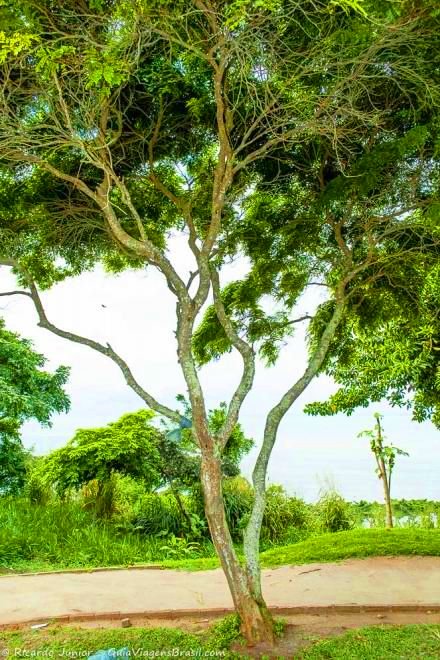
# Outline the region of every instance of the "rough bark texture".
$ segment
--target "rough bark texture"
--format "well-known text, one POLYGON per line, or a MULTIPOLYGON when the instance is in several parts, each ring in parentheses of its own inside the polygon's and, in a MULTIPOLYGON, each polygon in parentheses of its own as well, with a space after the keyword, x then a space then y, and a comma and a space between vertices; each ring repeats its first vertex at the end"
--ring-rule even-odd
POLYGON ((228 582, 236 610, 240 617, 241 621, 242 632, 249 643, 254 644, 273 641, 273 624, 271 616, 262 597, 261 590, 257 593, 253 588, 253 583, 248 578, 246 572, 240 564, 236 555, 226 520, 222 488, 221 461, 213 454, 205 452, 202 456, 202 464, 201 477, 204 496, 205 510, 212 539, 228 582))

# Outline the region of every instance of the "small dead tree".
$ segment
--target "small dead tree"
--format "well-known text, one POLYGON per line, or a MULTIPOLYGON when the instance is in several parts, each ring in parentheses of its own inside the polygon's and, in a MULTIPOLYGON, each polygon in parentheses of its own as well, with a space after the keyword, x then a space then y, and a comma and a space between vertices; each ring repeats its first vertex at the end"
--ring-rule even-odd
POLYGON ((387 528, 393 528, 393 515, 391 493, 391 480, 397 455, 408 456, 408 453, 392 445, 384 445, 385 437, 383 434, 382 421, 383 417, 377 413, 374 416, 376 420, 375 429, 362 431, 358 437, 367 437, 370 441, 371 450, 375 458, 377 466, 376 472, 383 485, 386 516, 386 524, 387 528))

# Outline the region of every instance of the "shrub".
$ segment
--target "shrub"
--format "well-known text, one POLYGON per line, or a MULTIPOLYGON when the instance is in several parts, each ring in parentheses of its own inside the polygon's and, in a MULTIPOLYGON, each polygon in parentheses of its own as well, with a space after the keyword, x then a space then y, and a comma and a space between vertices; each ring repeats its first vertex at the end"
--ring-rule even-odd
MULTIPOLYGON (((223 480, 223 494, 225 505, 225 512, 230 532, 234 542, 241 542, 243 530, 251 510, 253 498, 253 489, 247 480, 241 476, 225 477, 223 480)), ((206 521, 204 506, 203 496, 200 484, 196 484, 192 489, 188 502, 189 511, 199 519, 206 521)), ((206 523, 205 530, 206 535, 209 536, 209 531, 206 523)))
POLYGON ((302 499, 294 497, 289 497, 282 486, 278 485, 270 485, 267 490, 267 498, 261 534, 262 541, 269 541, 272 543, 279 543, 291 537, 294 530, 303 530, 307 528, 310 516, 308 507, 302 499))
POLYGON ((232 538, 237 541, 241 541, 244 528, 251 512, 253 501, 253 489, 247 480, 242 475, 224 479, 223 484, 223 491, 225 503, 225 512, 232 538))
POLYGON ((53 496, 52 488, 47 484, 43 477, 44 472, 42 468, 43 464, 43 457, 34 457, 28 467, 26 482, 23 493, 28 500, 33 504, 39 504, 43 505, 48 503, 53 496))
POLYGON ((354 527, 354 523, 351 509, 351 505, 347 502, 334 490, 329 490, 322 494, 319 501, 314 507, 316 527, 321 531, 334 532, 348 530, 354 527))
POLYGON ((169 493, 155 493, 142 496, 135 505, 133 524, 135 529, 147 535, 173 535, 178 536, 182 534, 185 529, 185 520, 176 500, 175 496, 169 493))

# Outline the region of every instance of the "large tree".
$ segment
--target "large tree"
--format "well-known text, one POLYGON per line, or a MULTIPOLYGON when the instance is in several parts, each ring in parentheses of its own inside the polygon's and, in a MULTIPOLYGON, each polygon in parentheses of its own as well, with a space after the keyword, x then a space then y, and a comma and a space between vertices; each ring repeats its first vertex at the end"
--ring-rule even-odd
POLYGON ((20 436, 20 427, 25 421, 34 419, 44 426, 50 425, 52 415, 57 412, 67 412, 69 408, 69 399, 63 388, 68 376, 68 369, 60 366, 53 374, 44 369, 46 358, 34 350, 30 341, 6 329, 2 318, 0 320, 0 494, 19 492, 25 482, 28 454, 23 447, 20 436))
POLYGON ((129 385, 151 409, 184 427, 185 416, 160 402, 136 380, 127 362, 110 346, 59 328, 48 319, 38 290, 101 263, 114 272, 130 267, 155 267, 163 276, 176 301, 176 337, 178 360, 186 382, 192 415, 192 430, 201 454, 201 479, 209 528, 248 641, 273 639, 272 622, 261 592, 258 550, 265 499, 266 469, 282 418, 325 363, 328 352, 348 318, 390 298, 396 306, 406 304, 404 280, 422 270, 435 254, 437 128, 439 19, 434 0, 393 2, 349 0, 182 1, 140 0, 21 0, 1 3, 4 31, 1 41, 2 82, 0 92, 1 252, 35 305, 41 327, 69 340, 86 345, 115 361, 129 385), (222 455, 253 382, 257 353, 273 363, 284 340, 299 319, 291 316, 297 301, 308 286, 321 285, 328 294, 310 325, 310 357, 305 371, 269 411, 254 472, 255 502, 244 538, 245 567, 238 562, 226 521, 222 493, 222 455), (219 429, 211 432, 198 365, 233 349, 242 357, 243 371, 219 429), (186 281, 179 273, 169 250, 169 238, 177 232, 185 239, 195 267, 186 281), (229 258, 247 254, 252 268, 244 279, 222 287, 222 269, 229 258), (263 301, 268 294, 278 302, 277 312, 268 314, 263 301), (211 301, 201 324, 199 316, 211 301))

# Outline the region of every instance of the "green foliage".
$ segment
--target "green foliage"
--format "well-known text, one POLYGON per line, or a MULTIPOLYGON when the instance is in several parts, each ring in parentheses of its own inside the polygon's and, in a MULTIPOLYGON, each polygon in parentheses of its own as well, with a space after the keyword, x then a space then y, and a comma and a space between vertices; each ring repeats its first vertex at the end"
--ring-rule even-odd
POLYGON ((25 450, 19 437, 14 433, 6 433, 3 431, 0 436, 0 494, 10 494, 15 495, 22 491, 26 483, 27 465, 29 461, 29 452, 25 450))
MULTIPOLYGON (((294 307, 308 286, 321 285, 327 293, 309 328, 310 362, 296 394, 320 371, 335 372, 359 335, 394 326, 400 333, 410 304, 417 298, 417 320, 409 329, 422 342, 433 339, 428 363, 398 382, 397 393, 406 400, 407 387, 428 374, 428 384, 413 389, 422 395, 419 414, 430 416, 436 404, 436 315, 419 295, 438 259, 440 32, 435 0, 392 2, 349 0, 309 3, 270 0, 218 2, 208 9, 201 3, 123 0, 76 3, 3 0, 0 17, 5 18, 0 109, 0 252, 16 262, 19 285, 28 287, 33 279, 42 288, 101 264, 112 272, 148 264, 160 270, 177 300, 179 358, 193 402, 203 403, 191 357, 202 363, 219 357, 232 348, 211 307, 193 337, 193 320, 208 300, 210 268, 219 273, 230 260, 245 256, 251 264, 247 275, 223 288, 221 298, 232 326, 268 364, 273 364, 295 324, 311 317, 295 318, 294 307), (192 287, 181 280, 168 249, 175 233, 188 240, 197 265, 192 287), (29 35, 39 34, 35 45, 29 35)), ((80 430, 67 447, 47 459, 47 477, 63 492, 98 479, 102 506, 109 512, 114 472, 133 474, 151 489, 166 485, 178 494, 189 482, 200 459, 191 430, 180 427, 177 445, 141 420, 123 419, 103 429, 80 430)), ((298 520, 298 503, 290 504, 278 493, 277 523, 273 507, 266 520, 267 538, 279 538, 282 524, 298 520)), ((343 503, 332 495, 318 505, 323 528, 338 529, 348 525, 343 503)), ((235 474, 245 438, 243 434, 224 451, 223 473, 235 474)), ((237 530, 242 526, 245 495, 234 493, 229 515, 237 530)), ((219 426, 227 411, 210 416, 210 426, 219 426)), ((372 399, 364 390, 360 400, 372 399)))
POLYGON ((397 455, 402 456, 408 456, 410 455, 406 452, 393 445, 384 445, 383 442, 385 438, 382 431, 381 421, 383 416, 377 413, 374 416, 376 420, 376 424, 374 430, 365 430, 358 434, 358 437, 367 437, 370 441, 370 447, 372 452, 378 461, 383 461, 385 469, 385 475, 383 475, 381 467, 378 464, 377 473, 380 478, 385 478, 390 483, 397 455))
POLYGON ((407 314, 406 305, 396 309, 389 295, 383 298, 384 308, 372 309, 369 318, 351 319, 346 324, 326 366, 326 373, 334 378, 340 389, 325 402, 309 404, 304 410, 310 414, 331 415, 342 411, 350 415, 357 407, 364 407, 384 399, 393 406, 405 407, 411 410, 413 419, 420 422, 430 419, 439 426, 440 384, 440 328, 438 320, 438 300, 440 293, 440 270, 438 263, 426 269, 425 279, 420 282, 420 272, 406 273, 407 289, 411 284, 411 314, 407 314))
POLYGON ((22 338, 17 334, 9 331, 5 328, 4 321, 0 318, 0 494, 19 492, 24 487, 27 468, 30 458, 28 452, 23 449, 19 433, 20 427, 26 420, 34 419, 44 426, 50 426, 51 417, 55 413, 67 412, 69 408, 69 399, 63 388, 68 378, 69 369, 61 366, 52 373, 43 370, 47 358, 34 350, 30 341, 22 338))
POLYGON ((160 547, 160 551, 165 554, 166 559, 173 559, 177 560, 187 558, 199 557, 201 548, 199 543, 193 541, 189 541, 184 538, 172 535, 166 539, 166 544, 160 547))
MULTIPOLYGON (((223 450, 222 459, 223 472, 227 476, 237 476, 240 472, 240 463, 243 457, 251 450, 254 445, 253 439, 246 436, 241 424, 237 423, 227 441, 223 450)), ((220 431, 226 419, 227 413, 227 404, 222 402, 218 408, 209 411, 208 418, 210 432, 214 435, 220 431)))
MULTIPOLYGON (((182 394, 176 397, 182 409, 182 423, 177 429, 164 421, 164 427, 168 430, 163 439, 162 451, 166 458, 169 481, 187 488, 193 486, 198 479, 200 468, 200 451, 197 445, 192 429, 192 414, 190 404, 182 394)), ((236 423, 222 451, 222 469, 225 476, 237 476, 240 472, 240 461, 252 448, 254 441, 246 436, 240 424, 236 423)), ((208 415, 209 432, 214 436, 219 433, 227 418, 227 403, 221 402, 218 408, 209 410, 208 415)))
MULTIPOLYGON (((229 317, 233 319, 235 328, 240 334, 245 332, 252 343, 258 342, 260 355, 268 365, 274 364, 284 341, 292 332, 288 316, 283 310, 272 314, 267 314, 261 304, 262 295, 272 293, 269 289, 265 291, 264 282, 258 281, 258 274, 251 275, 245 279, 228 284, 221 292, 222 302, 229 317)), ((201 366, 212 360, 217 360, 224 354, 232 350, 232 346, 225 333, 217 317, 214 306, 210 306, 206 311, 202 321, 193 336, 193 347, 196 358, 201 366)))
POLYGON ((252 488, 246 479, 241 476, 225 479, 223 483, 223 493, 225 504, 225 511, 229 529, 234 540, 241 543, 244 528, 247 523, 252 508, 254 496, 252 488))
POLYGON ((319 530, 327 532, 337 532, 350 529, 354 526, 350 504, 343 499, 335 490, 328 490, 320 498, 314 510, 315 518, 315 524, 319 530))
POLYGON ((299 498, 288 496, 282 486, 272 485, 268 487, 266 495, 267 498, 261 533, 262 541, 277 544, 292 540, 296 532, 299 536, 310 524, 310 508, 299 498))
MULTIPOLYGON (((15 333, 5 330, 4 321, 0 318, 0 423, 6 425, 15 422, 19 425, 26 420, 33 418, 44 425, 48 425, 53 412, 67 412, 69 407, 69 400, 63 389, 68 377, 69 371, 67 367, 58 367, 53 374, 43 370, 46 360, 44 356, 34 350, 30 341, 22 338, 15 333)), ((5 427, 5 432, 10 433, 9 429, 5 427)))
POLYGON ((55 485, 60 493, 70 488, 78 489, 95 478, 103 489, 114 473, 127 474, 142 480, 150 489, 160 484, 161 478, 159 469, 160 455, 158 448, 160 432, 150 424, 155 414, 147 410, 125 414, 117 421, 102 428, 78 430, 72 439, 63 447, 51 453, 39 466, 45 482, 55 485))
POLYGON ((161 537, 181 534, 185 527, 185 521, 179 508, 175 497, 170 493, 159 494, 154 493, 143 495, 134 506, 133 513, 133 525, 135 530, 139 531, 148 536, 156 536, 161 537))
MULTIPOLYGON (((44 505, 30 504, 26 499, 10 499, 2 498, 0 510, 0 568, 10 568, 21 571, 47 570, 64 568, 129 565, 139 563, 144 564, 164 559, 169 555, 162 549, 166 544, 164 537, 147 536, 126 530, 119 532, 116 526, 110 521, 98 520, 94 514, 81 506, 78 501, 53 501, 44 505)), ((208 556, 213 554, 212 544, 206 542, 200 543, 195 556, 208 556)))
MULTIPOLYGON (((151 500, 150 508, 144 511, 145 518, 149 519, 150 529, 154 519, 157 531, 135 530, 133 525, 122 525, 118 513, 104 521, 97 519, 93 512, 84 507, 84 501, 80 499, 51 500, 43 504, 31 504, 25 499, 2 498, 0 510, 0 567, 24 571, 48 570, 67 568, 106 566, 156 562, 185 570, 199 570, 212 568, 217 565, 212 544, 202 536, 194 537, 177 525, 179 513, 171 496, 147 495, 151 500)), ((376 529, 356 529, 317 536, 312 507, 308 525, 298 536, 292 535, 294 543, 285 547, 271 543, 271 549, 262 553, 262 562, 266 566, 336 560, 352 556, 365 556, 403 554, 440 555, 438 526, 440 522, 440 504, 421 501, 394 501, 394 506, 397 529, 384 530, 383 505, 371 503, 351 504, 353 518, 359 526, 369 523, 380 527, 376 529)), ((282 543, 289 538, 288 529, 282 543)), ((282 536, 278 529, 277 538, 282 536)))
POLYGON ((221 619, 212 625, 209 631, 209 636, 207 644, 207 650, 211 652, 221 650, 229 650, 232 644, 233 643, 242 640, 240 633, 240 620, 238 616, 234 614, 232 614, 221 619))
MULTIPOLYGON (((392 500, 393 518, 397 527, 406 527, 427 529, 440 527, 440 502, 424 500, 392 500)), ((355 519, 355 526, 379 527, 385 527, 385 512, 383 504, 360 501, 356 503, 351 504, 352 513, 355 519)))

